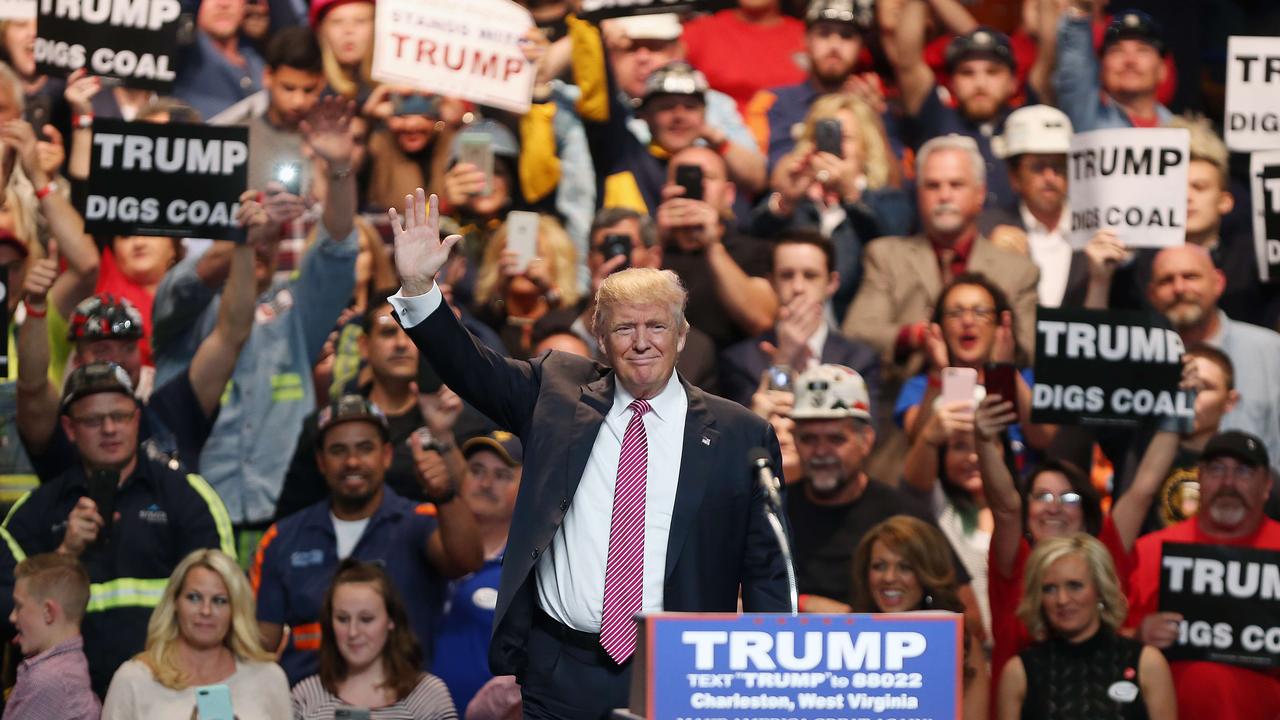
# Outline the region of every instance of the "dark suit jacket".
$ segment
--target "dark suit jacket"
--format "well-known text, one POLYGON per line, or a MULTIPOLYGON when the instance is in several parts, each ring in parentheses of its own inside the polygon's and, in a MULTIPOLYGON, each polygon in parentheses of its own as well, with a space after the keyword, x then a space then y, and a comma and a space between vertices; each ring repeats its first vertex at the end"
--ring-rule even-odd
MULTIPOLYGON (((504 358, 474 341, 444 304, 408 333, 448 386, 500 425, 518 435, 523 442, 524 466, 501 576, 489 662, 494 673, 523 675, 525 650, 536 604, 535 566, 557 531, 574 496, 605 415, 612 406, 615 376, 609 368, 571 354, 552 352, 525 362, 504 358)), ((766 447, 778 468, 782 467, 778 443, 769 424, 735 403, 703 392, 682 380, 688 399, 683 452, 668 542, 663 606, 666 611, 735 612, 740 591, 746 612, 782 612, 790 610, 785 572, 776 542, 763 512, 765 501, 747 458, 751 448, 766 447)))
MULTIPOLYGON (((773 329, 765 333, 729 347, 721 356, 722 388, 725 396, 747 407, 751 406, 751 396, 759 386, 761 374, 771 365, 770 360, 760 348, 759 343, 766 341, 777 345, 777 335, 773 329)), ((880 374, 879 355, 868 345, 842 337, 836 328, 830 328, 822 350, 820 362, 846 366, 858 372, 866 382, 873 411, 880 401, 880 374)))

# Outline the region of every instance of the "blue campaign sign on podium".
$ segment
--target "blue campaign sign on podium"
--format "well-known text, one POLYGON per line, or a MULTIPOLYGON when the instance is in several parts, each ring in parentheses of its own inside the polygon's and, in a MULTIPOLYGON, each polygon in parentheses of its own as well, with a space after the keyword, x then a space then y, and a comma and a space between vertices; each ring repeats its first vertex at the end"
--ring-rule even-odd
POLYGON ((962 617, 950 612, 869 615, 689 614, 656 614, 645 617, 644 667, 647 678, 643 715, 652 720, 691 720, 861 718, 880 720, 953 720, 960 717, 962 617))

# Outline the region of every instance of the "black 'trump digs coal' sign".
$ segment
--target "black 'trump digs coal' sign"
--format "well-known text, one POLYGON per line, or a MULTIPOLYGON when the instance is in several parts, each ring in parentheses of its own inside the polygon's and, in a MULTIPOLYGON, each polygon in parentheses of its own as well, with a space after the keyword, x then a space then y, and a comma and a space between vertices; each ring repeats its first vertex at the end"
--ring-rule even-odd
POLYGON ((1231 546, 1165 543, 1163 547, 1159 604, 1160 611, 1181 613, 1184 617, 1176 643, 1164 651, 1169 660, 1207 660, 1260 668, 1280 666, 1280 551, 1231 546))
POLYGON ((92 165, 84 211, 87 233, 110 235, 160 235, 191 236, 215 239, 232 239, 239 236, 235 220, 239 197, 247 187, 248 128, 177 124, 131 123, 105 119, 95 120, 92 153, 92 165))
POLYGON ((1189 394, 1178 391, 1184 345, 1176 332, 1166 327, 1161 317, 1139 311, 1103 311, 1037 307, 1035 377, 1032 418, 1037 423, 1071 424, 1090 423, 1134 423, 1171 417, 1193 418, 1195 405, 1189 394))
POLYGON ((167 92, 174 81, 181 11, 180 0, 38 0, 37 38, 34 49, 38 72, 61 78, 82 67, 87 67, 91 75, 118 77, 128 86, 167 92))

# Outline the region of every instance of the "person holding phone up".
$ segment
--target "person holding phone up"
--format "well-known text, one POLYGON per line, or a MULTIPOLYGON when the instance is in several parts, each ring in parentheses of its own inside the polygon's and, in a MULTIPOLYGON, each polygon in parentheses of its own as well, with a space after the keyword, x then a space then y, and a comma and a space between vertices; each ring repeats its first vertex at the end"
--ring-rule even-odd
POLYGON ((80 458, 69 470, 21 498, 2 526, 8 542, 0 543, 0 578, 12 578, 12 564, 31 554, 54 551, 80 559, 88 572, 93 589, 82 629, 94 690, 101 695, 118 666, 142 648, 152 607, 156 607, 169 574, 187 553, 200 548, 219 548, 234 556, 230 521, 221 500, 205 480, 138 439, 141 409, 127 372, 115 363, 93 362, 79 367, 69 375, 59 407, 60 422, 80 458))
POLYGON ((138 718, 160 718, 214 720, 276 720, 289 717, 288 683, 270 650, 262 648, 255 623, 253 593, 233 557, 215 549, 199 549, 188 554, 170 575, 148 624, 145 649, 118 669, 105 696, 102 717, 106 720, 134 720, 138 718))

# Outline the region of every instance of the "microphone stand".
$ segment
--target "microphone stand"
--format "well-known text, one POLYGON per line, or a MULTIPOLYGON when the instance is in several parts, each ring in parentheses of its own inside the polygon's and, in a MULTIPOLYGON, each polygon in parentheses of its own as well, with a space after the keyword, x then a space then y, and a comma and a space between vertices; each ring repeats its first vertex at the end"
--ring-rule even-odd
POLYGON ((781 520, 782 504, 778 490, 780 483, 772 471, 771 464, 763 453, 754 461, 759 481, 765 492, 765 515, 772 529, 781 551, 788 584, 790 607, 792 616, 798 616, 798 590, 791 547, 781 520))

